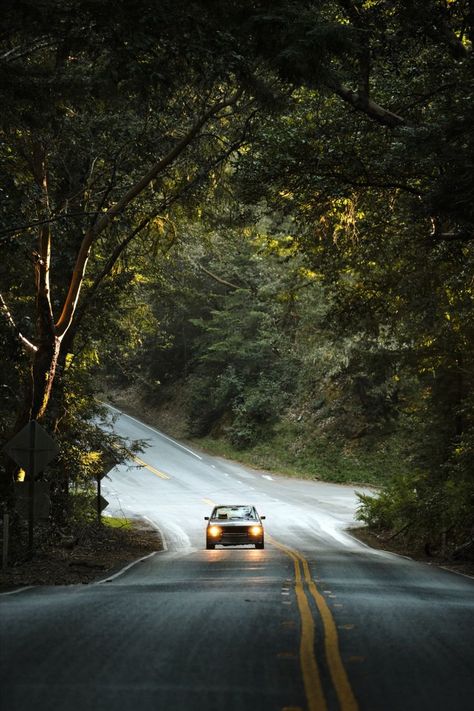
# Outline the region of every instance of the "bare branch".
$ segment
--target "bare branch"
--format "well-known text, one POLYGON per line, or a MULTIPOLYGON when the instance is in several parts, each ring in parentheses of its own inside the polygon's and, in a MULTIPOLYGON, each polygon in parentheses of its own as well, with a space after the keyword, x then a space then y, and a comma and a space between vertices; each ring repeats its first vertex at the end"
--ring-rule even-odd
POLYGON ((207 275, 217 282, 221 284, 229 287, 236 290, 243 289, 248 290, 248 287, 243 287, 240 285, 235 284, 224 279, 218 276, 204 267, 203 265, 199 264, 193 262, 193 264, 207 275))
POLYGON ((85 235, 77 257, 71 280, 69 290, 64 303, 63 309, 56 326, 58 336, 62 336, 70 326, 77 303, 84 275, 92 246, 97 236, 136 199, 157 176, 173 163, 178 156, 188 147, 206 123, 224 109, 236 104, 244 90, 239 90, 233 96, 214 105, 198 119, 184 135, 166 155, 155 163, 150 170, 127 191, 118 202, 111 206, 108 211, 99 217, 85 235))
POLYGON ((11 61, 16 61, 37 51, 44 48, 53 47, 58 44, 58 40, 52 40, 49 38, 43 37, 45 38, 38 39, 37 42, 28 46, 17 46, 6 52, 0 56, 0 61, 10 62, 11 61))
POLYGON ((38 350, 37 346, 30 341, 22 334, 13 317, 8 307, 2 294, 0 292, 0 309, 4 314, 7 321, 18 339, 23 346, 28 352, 33 353, 38 350))
POLYGON ((411 102, 406 104, 401 108, 404 113, 418 105, 423 104, 428 101, 433 97, 443 93, 446 89, 451 89, 457 85, 454 82, 450 83, 444 84, 429 92, 420 95, 411 102))
MULTIPOLYGON (((72 218, 93 216, 97 213, 95 212, 85 212, 62 214, 49 218, 35 221, 24 225, 20 225, 6 229, 0 231, 0 237, 4 237, 8 235, 12 236, 40 226, 57 222, 61 220, 67 220, 72 218)), ((8 240, 1 240, 2 242, 6 242, 8 240)))
POLYGON ((347 103, 376 121, 381 124, 391 128, 406 124, 406 122, 404 118, 382 107, 375 102, 362 92, 353 90, 341 83, 334 74, 330 78, 326 79, 326 86, 333 91, 347 103))
MULTIPOLYGON (((76 332, 89 306, 103 281, 111 272, 114 266, 122 254, 135 237, 141 232, 157 217, 183 197, 207 177, 211 170, 224 161, 244 143, 251 120, 256 112, 252 112, 246 119, 241 136, 237 139, 223 152, 199 171, 193 178, 189 180, 172 195, 165 199, 153 213, 144 218, 132 232, 118 244, 102 269, 95 279, 80 307, 76 309, 74 324, 74 333, 76 332)), ((175 234, 174 239, 170 242, 166 251, 170 250, 178 235, 175 234)), ((234 286, 229 283, 228 285, 237 288, 243 288, 234 286)))

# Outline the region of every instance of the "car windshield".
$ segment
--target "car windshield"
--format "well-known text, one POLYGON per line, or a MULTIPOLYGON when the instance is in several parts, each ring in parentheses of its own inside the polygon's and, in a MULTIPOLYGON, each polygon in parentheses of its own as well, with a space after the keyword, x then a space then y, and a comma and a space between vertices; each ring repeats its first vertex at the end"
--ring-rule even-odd
POLYGON ((212 514, 212 519, 225 520, 256 520, 257 518, 255 510, 252 506, 220 506, 215 508, 212 514))

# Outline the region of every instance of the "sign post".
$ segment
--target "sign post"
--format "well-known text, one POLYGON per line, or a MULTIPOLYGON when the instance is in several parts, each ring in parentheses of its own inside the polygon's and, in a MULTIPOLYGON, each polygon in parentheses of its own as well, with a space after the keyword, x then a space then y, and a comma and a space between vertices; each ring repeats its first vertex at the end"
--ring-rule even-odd
POLYGON ((2 553, 2 570, 6 569, 8 565, 8 558, 9 536, 9 517, 8 513, 4 513, 3 518, 3 530, 2 553))
POLYGON ((97 487, 97 498, 96 502, 98 523, 102 523, 102 512, 110 503, 102 496, 101 487, 101 481, 120 461, 113 451, 104 451, 102 454, 102 471, 96 475, 97 487))
POLYGON ((33 554, 34 542, 34 516, 35 482, 34 478, 35 460, 36 436, 36 429, 32 421, 29 427, 29 440, 28 463, 27 476, 28 474, 29 500, 28 531, 28 549, 30 556, 33 554))

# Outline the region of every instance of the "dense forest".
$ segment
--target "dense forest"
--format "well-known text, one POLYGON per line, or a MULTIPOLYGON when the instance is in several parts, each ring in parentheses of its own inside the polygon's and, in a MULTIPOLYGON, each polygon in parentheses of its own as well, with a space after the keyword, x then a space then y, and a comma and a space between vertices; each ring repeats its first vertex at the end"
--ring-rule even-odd
MULTIPOLYGON (((0 37, 1 142, 0 147, 0 439, 4 444, 32 419, 41 423, 59 442, 60 455, 42 476, 51 486, 51 528, 78 515, 74 494, 87 488, 112 459, 120 460, 141 443, 125 443, 98 428, 103 399, 126 390, 156 410, 169 409, 181 422, 185 436, 260 466, 327 480, 371 483, 381 488, 375 497, 361 497, 360 519, 372 527, 450 555, 468 554, 474 535, 474 61, 472 51, 474 12, 473 0, 325 0, 261 1, 177 0, 5 0, 0 37)), ((0 460, 0 492, 3 509, 13 511, 17 466, 2 452, 0 460)))

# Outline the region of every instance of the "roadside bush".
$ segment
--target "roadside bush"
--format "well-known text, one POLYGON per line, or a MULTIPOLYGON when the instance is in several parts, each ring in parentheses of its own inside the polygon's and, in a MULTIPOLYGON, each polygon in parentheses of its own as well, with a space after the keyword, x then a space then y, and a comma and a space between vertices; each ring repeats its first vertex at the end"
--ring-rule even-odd
POLYGON ((410 546, 422 545, 428 554, 439 553, 445 556, 459 546, 469 542, 474 536, 473 514, 474 510, 474 483, 472 478, 462 480, 456 479, 436 480, 425 472, 417 472, 397 477, 376 496, 358 494, 361 503, 356 517, 375 531, 382 532, 390 539, 399 537, 410 546))

